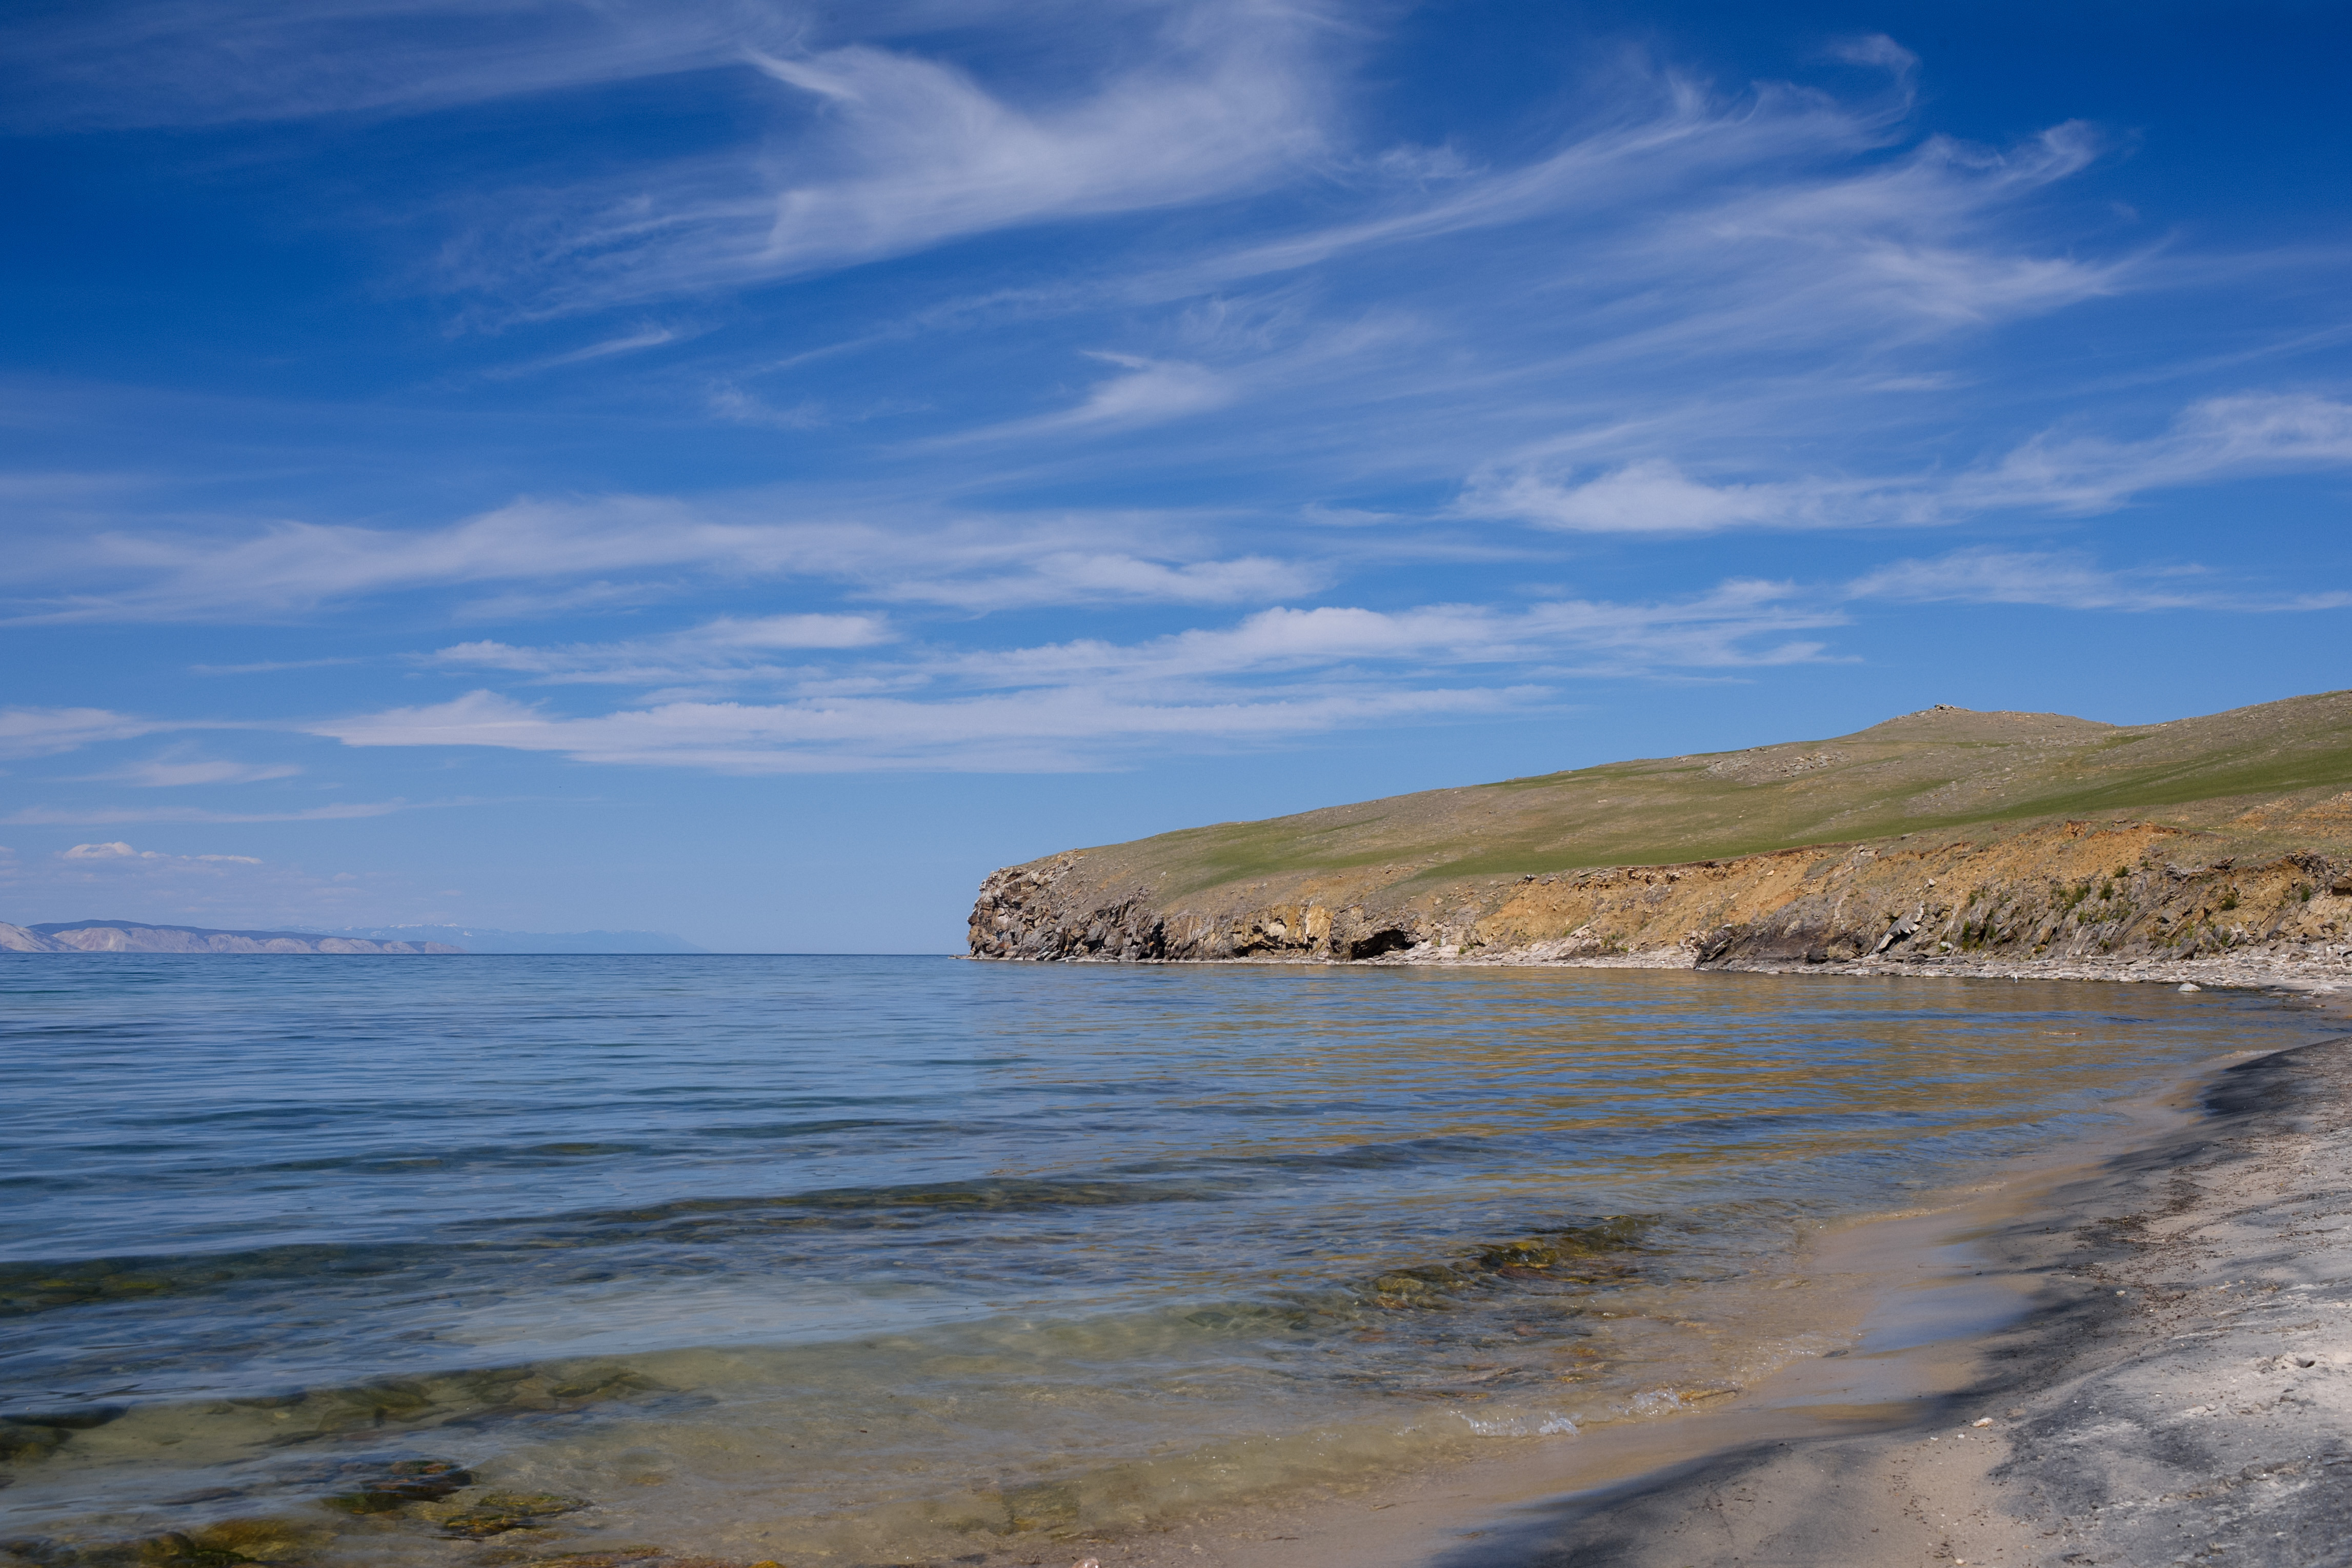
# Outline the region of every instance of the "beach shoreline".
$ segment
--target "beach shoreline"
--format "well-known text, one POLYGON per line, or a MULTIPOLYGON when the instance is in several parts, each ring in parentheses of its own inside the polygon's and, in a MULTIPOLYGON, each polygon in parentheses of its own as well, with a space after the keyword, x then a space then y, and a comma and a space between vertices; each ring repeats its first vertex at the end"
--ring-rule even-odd
MULTIPOLYGON (((1052 961, 1066 966, 1110 965, 1172 967, 1408 969, 1633 969, 1847 977, 2082 980, 2130 984, 2192 984, 2200 989, 2254 989, 2315 996, 2352 995, 2352 954, 2247 949, 2212 956, 2177 958, 2075 956, 2025 958, 1966 954, 1872 957, 1820 963, 1739 959, 1703 961, 1695 948, 1681 945, 1601 954, 1564 952, 1556 944, 1539 943, 1526 947, 1464 952, 1444 948, 1414 949, 1367 959, 1342 961, 1293 954, 1205 959, 1114 959, 1077 957, 1052 961)), ((957 961, 986 963, 1039 962, 959 953, 957 961)))
POLYGON ((1444 1568, 1551 1568, 1572 1562, 1650 1565, 1848 1564, 1951 1562, 2022 1565, 2220 1562, 2304 1566, 2352 1561, 2352 1144, 2336 1134, 2352 1108, 2352 1038, 2340 1037, 2241 1062, 2209 1084, 2200 1122, 2063 1189, 2070 1224, 2013 1226, 1985 1240, 2010 1266, 2044 1281, 2032 1311, 1987 1342, 1984 1377, 1927 1405, 1902 1429, 1817 1443, 1751 1446, 1524 1514, 1509 1533, 1433 1560, 1444 1568))
MULTIPOLYGON (((1961 1247, 2019 1300, 1992 1327, 1912 1347, 1892 1389, 1853 1405, 1822 1405, 1827 1363, 1792 1369, 1784 1388, 1716 1412, 1592 1431, 1573 1443, 1388 1481, 1366 1495, 1239 1511, 1159 1536, 1085 1545, 1106 1568, 1874 1568, 1914 1562, 2059 1565, 2247 1562, 2287 1567, 2352 1561, 2352 1228, 2328 1229, 2352 1209, 2352 1142, 2330 1132, 2352 1121, 2352 997, 2324 984, 2271 985, 2344 1035, 2205 1069, 2184 1085, 2194 1105, 2070 1168, 2027 1162, 1977 1198, 1915 1217, 1872 1221, 1881 1251, 1961 1247)), ((1020 1559, 1058 1563, 1049 1549, 1020 1559)))

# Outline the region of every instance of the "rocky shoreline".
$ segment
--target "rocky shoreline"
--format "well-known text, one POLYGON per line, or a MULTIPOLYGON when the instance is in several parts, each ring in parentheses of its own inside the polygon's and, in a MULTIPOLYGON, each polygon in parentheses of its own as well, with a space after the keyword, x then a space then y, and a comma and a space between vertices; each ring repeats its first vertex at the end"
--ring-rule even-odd
POLYGON ((1118 865, 1079 851, 996 871, 983 883, 968 925, 972 957, 1026 962, 1423 963, 1597 963, 1666 967, 1817 968, 1834 973, 2039 973, 2126 978, 2344 971, 2352 957, 2352 856, 2338 853, 2337 815, 2352 823, 2352 795, 2293 814, 2308 847, 2257 857, 2228 853, 2228 837, 2134 820, 2042 822, 1965 837, 1917 835, 1874 844, 1834 844, 1684 865, 1622 867, 1424 885, 1380 867, 1344 876, 1293 877, 1181 893, 1144 880, 1121 884, 1118 865))

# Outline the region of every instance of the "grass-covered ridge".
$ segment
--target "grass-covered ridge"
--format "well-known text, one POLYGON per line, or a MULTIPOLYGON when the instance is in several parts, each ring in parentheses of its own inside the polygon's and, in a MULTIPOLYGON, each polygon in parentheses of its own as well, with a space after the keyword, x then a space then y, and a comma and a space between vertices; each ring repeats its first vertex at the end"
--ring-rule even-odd
POLYGON ((2257 801, 2352 787, 2352 692, 2336 691, 2153 725, 2116 726, 2056 714, 1972 711, 1939 706, 1844 736, 1727 752, 1630 762, 1330 807, 1279 818, 1193 828, 1089 851, 1176 897, 1258 878, 1380 868, 1413 881, 1714 859, 1810 845, 2062 816, 2129 816, 2199 826, 2257 801))

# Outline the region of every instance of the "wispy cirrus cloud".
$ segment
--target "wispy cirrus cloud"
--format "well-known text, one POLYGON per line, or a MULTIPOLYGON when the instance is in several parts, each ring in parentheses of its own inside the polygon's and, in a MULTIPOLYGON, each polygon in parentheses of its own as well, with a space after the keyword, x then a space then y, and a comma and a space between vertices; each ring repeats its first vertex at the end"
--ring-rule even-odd
POLYGON ((561 0, 322 0, 293 11, 258 0, 103 0, 100 4, 22 13, 0 32, 0 57, 9 60, 10 120, 20 126, 71 129, 197 125, 367 113, 409 113, 729 64, 752 41, 788 42, 797 28, 795 8, 779 5, 614 3, 585 5, 561 0))
MULTIPOLYGON (((556 584, 581 578, 675 571, 742 578, 812 581, 865 597, 971 608, 1134 600, 1217 604, 1307 590, 1326 580, 1322 566, 1255 555, 1220 556, 1213 521, 1150 510, 954 516, 887 500, 871 506, 806 500, 782 493, 698 499, 618 496, 565 500, 527 498, 444 527, 405 530, 283 521, 223 538, 176 531, 103 532, 78 553, 59 552, 43 563, 54 576, 105 584, 20 599, 19 622, 209 618, 260 614, 305 615, 323 605, 373 595, 503 584, 556 584)), ((606 581, 541 595, 563 608, 646 596, 629 583, 606 581)))
POLYGON ((490 368, 482 374, 490 380, 508 380, 662 347, 680 341, 683 334, 670 327, 645 327, 617 336, 603 339, 575 349, 490 368))
POLYGON ((1149 739, 1179 742, 1245 742, 1449 714, 1499 711, 1538 693, 1487 688, 1269 694, 1248 703, 1153 702, 1107 691, 1063 688, 937 702, 889 698, 848 698, 780 704, 675 702, 579 719, 551 714, 483 689, 443 704, 393 710, 317 724, 312 731, 353 746, 476 746, 558 753, 583 763, 681 766, 721 773, 758 773, 946 768, 960 771, 1065 771, 1101 766, 1108 751, 1149 739))
POLYGON ((0 710, 0 756, 31 757, 70 752, 99 742, 133 738, 180 726, 94 708, 12 708, 0 710))
POLYGON ((1722 679, 1771 667, 1849 658, 1834 640, 1862 605, 1894 603, 1988 603, 2103 612, 2298 613, 2352 606, 2352 592, 2263 593, 2197 565, 2112 568, 2083 554, 1968 550, 1894 563, 1841 583, 1728 580, 1702 594, 1643 602, 1558 599, 1520 605, 1431 605, 1396 612, 1349 606, 1263 609, 1230 624, 1129 642, 1086 639, 982 651, 919 645, 853 665, 755 666, 695 655, 690 634, 665 646, 644 643, 538 648, 474 644, 435 656, 447 667, 509 670, 554 685, 767 685, 784 693, 772 701, 671 695, 600 714, 568 714, 483 689, 449 700, 315 721, 303 728, 354 747, 484 747, 560 754, 579 762, 756 773, 882 769, 1089 769, 1171 746, 1255 745, 1349 728, 1422 723, 1559 704, 1564 682, 1584 678, 1722 679))
POLYGON ((652 178, 636 173, 541 196, 525 213, 479 228, 457 264, 456 281, 513 300, 521 314, 559 314, 813 274, 1014 227, 1181 205, 1261 190, 1324 159, 1329 145, 1331 33, 1312 7, 1196 0, 1190 4, 1137 7, 1109 23, 1140 30, 1131 57, 1077 93, 1023 99, 952 61, 862 41, 828 47, 742 46, 737 57, 772 82, 778 115, 795 126, 788 154, 735 147, 672 163, 652 178))
POLYGON ((136 849, 128 842, 119 841, 78 844, 58 853, 58 859, 68 861, 111 861, 115 860, 182 861, 207 864, 260 865, 263 861, 252 857, 214 854, 192 856, 171 856, 159 851, 136 849))
POLYGON ((223 760, 169 755, 149 759, 104 774, 93 775, 93 782, 117 782, 147 788, 170 788, 266 782, 295 776, 303 771, 298 765, 288 763, 249 763, 223 760))
POLYGON ((394 801, 341 802, 318 806, 275 811, 233 812, 191 807, 25 806, 0 817, 0 822, 29 826, 114 826, 136 824, 202 824, 226 825, 355 820, 454 803, 394 801))
POLYGON ((2301 613, 2352 607, 2352 589, 2319 589, 2286 593, 2253 591, 2207 567, 2193 564, 2115 569, 2103 566, 2084 552, 1969 549, 1935 558, 1900 561, 1876 569, 1849 583, 1843 592, 1854 598, 1909 603, 2000 604, 2092 611, 2147 612, 2196 610, 2255 613, 2301 613))
MULTIPOLYGON (((1233 625, 1128 643, 1086 640, 989 652, 929 647, 844 670, 764 668, 757 673, 797 690, 784 700, 761 702, 677 699, 588 717, 561 714, 485 689, 446 701, 318 721, 305 728, 352 746, 478 746, 558 753, 581 761, 762 773, 873 768, 1062 769, 1102 767, 1140 749, 1176 744, 1255 744, 1337 730, 1496 712, 1556 700, 1547 682, 1579 670, 1732 669, 1822 658, 1822 644, 1796 634, 1843 621, 1836 606, 1807 602, 1790 584, 1733 583, 1689 599, 1635 605, 1563 601, 1515 609, 1440 605, 1400 613, 1340 607, 1261 610, 1233 625)), ((552 683, 636 684, 752 674, 686 662, 650 663, 643 645, 600 647, 446 649, 446 662, 525 670, 552 683)))
POLYGON ((1653 457, 1612 468, 1573 463, 1583 439, 1569 439, 1570 463, 1541 453, 1475 474, 1453 505, 1460 515, 1507 518, 1568 531, 1669 534, 1707 532, 1734 528, 1816 529, 1930 526, 2000 510, 2024 510, 2071 517, 2115 510, 2146 493, 2264 475, 2352 468, 2352 404, 2302 393, 2252 393, 2200 401, 2184 410, 2158 435, 2137 441, 2083 436, 2039 435, 1990 462, 1951 473, 1875 477, 1822 476, 1753 480, 1695 479, 1670 459, 1653 457))
POLYGON ((614 643, 533 647, 488 639, 449 646, 425 657, 424 663, 447 668, 496 669, 533 677, 549 683, 650 685, 791 678, 796 671, 773 662, 780 654, 864 648, 893 640, 895 633, 880 616, 844 615, 786 615, 758 617, 722 617, 661 637, 614 643))
POLYGON ((2230 479, 2352 468, 2352 404, 2308 393, 2251 392, 2201 400, 2182 411, 2165 432, 2142 441, 2053 434, 2039 437, 2007 455, 1990 469, 1963 477, 1955 486, 1956 504, 1966 507, 2034 506, 2075 515, 2088 515, 2119 507, 2142 492, 2230 479))
POLYGON ((1154 361, 1138 356, 1097 351, 1090 357, 1122 367, 1123 373, 1096 383, 1077 405, 1058 412, 965 432, 942 439, 950 445, 979 440, 1006 440, 1059 431, 1087 428, 1129 429, 1220 408, 1234 400, 1239 390, 1228 376, 1197 363, 1176 361, 1154 361))

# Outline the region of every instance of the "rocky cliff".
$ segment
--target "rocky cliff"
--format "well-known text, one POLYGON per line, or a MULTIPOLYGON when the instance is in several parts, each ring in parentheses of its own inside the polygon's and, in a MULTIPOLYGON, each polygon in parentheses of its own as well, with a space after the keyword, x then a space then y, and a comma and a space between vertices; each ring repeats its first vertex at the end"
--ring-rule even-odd
POLYGON ((993 873, 982 887, 968 933, 973 956, 1012 960, 1411 962, 1569 960, 1711 963, 2114 956, 2185 958, 2251 949, 2342 957, 2352 942, 2352 693, 2334 693, 2162 725, 2118 728, 2061 716, 1931 709, 1837 740, 1631 763, 1376 802, 1057 855, 993 873))
POLYGON ((119 921, 45 923, 26 928, 0 921, 0 952, 37 953, 65 952, 412 954, 457 954, 467 951, 446 943, 371 940, 282 931, 216 930, 119 921))

